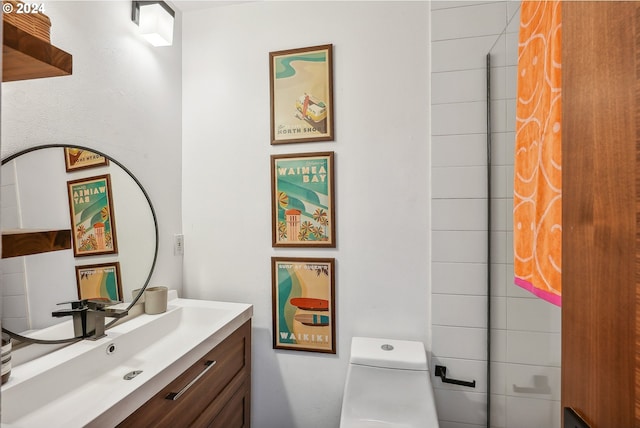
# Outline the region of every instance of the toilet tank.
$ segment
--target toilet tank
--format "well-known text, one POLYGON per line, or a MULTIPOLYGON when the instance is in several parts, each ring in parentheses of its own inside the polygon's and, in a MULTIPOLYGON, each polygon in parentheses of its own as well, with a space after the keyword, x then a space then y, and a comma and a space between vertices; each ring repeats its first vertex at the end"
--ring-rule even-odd
POLYGON ((350 363, 367 366, 384 368, 397 369, 428 371, 428 367, 425 349, 421 342, 359 337, 352 337, 350 363))

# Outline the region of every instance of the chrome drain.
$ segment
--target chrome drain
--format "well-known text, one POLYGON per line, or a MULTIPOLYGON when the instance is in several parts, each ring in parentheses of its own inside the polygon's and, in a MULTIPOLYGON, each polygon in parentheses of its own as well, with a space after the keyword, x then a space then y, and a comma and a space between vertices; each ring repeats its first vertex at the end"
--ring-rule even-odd
POLYGON ((131 380, 143 372, 142 370, 134 370, 124 375, 123 378, 125 380, 131 380))

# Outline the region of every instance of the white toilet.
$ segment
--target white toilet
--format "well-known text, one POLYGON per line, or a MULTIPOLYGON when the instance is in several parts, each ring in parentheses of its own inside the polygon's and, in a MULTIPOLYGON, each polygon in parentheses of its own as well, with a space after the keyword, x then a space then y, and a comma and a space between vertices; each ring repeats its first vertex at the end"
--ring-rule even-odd
POLYGON ((358 337, 352 337, 351 353, 342 405, 340 428, 379 428, 383 427, 410 428, 439 428, 433 392, 424 346, 421 342, 358 337))

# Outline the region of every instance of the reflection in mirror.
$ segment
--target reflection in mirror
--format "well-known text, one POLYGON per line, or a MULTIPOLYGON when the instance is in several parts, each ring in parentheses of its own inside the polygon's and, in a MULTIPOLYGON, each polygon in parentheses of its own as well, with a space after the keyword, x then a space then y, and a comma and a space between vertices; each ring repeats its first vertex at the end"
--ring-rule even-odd
POLYGON ((1 192, 1 227, 4 236, 5 231, 71 230, 73 241, 96 242, 95 231, 81 223, 80 216, 72 221, 71 210, 75 208, 68 193, 68 183, 97 176, 109 176, 112 198, 107 209, 91 213, 93 217, 102 215, 105 221, 98 231, 107 230, 97 240, 105 251, 80 251, 73 245, 65 249, 2 259, 0 263, 3 284, 2 307, 2 330, 20 340, 22 335, 31 341, 56 343, 75 340, 71 317, 55 318, 53 312, 65 307, 58 304, 89 297, 117 298, 121 302, 135 303, 149 281, 157 258, 158 242, 157 222, 154 209, 146 192, 137 179, 118 161, 90 148, 76 146, 72 147, 106 157, 109 162, 88 160, 89 166, 72 168, 65 161, 65 145, 50 145, 31 148, 2 160, 1 192), (107 252, 109 243, 114 243, 117 231, 117 245, 107 252), (86 273, 97 273, 91 278, 86 273))

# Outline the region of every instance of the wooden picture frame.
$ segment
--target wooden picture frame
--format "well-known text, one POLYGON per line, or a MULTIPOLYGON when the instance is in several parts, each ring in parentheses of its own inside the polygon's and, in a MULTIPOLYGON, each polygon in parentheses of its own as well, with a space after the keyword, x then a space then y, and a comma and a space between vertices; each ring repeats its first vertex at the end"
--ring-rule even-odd
POLYGON ((333 64, 333 45, 328 44, 301 48, 269 52, 270 91, 271 144, 299 143, 334 140, 333 64))
POLYGON ((121 282, 120 265, 118 261, 111 263, 107 263, 75 266, 78 295, 79 300, 86 299, 116 301, 122 301, 123 295, 121 282))
POLYGON ((65 167, 67 172, 96 167, 109 165, 109 159, 99 154, 83 149, 77 148, 65 147, 64 149, 65 167))
POLYGON ((74 180, 67 182, 74 255, 75 257, 105 254, 116 254, 117 250, 116 228, 114 214, 110 175, 106 174, 74 180))
POLYGON ((334 152, 316 152, 310 153, 271 155, 272 236, 272 247, 319 247, 336 248, 335 230, 334 161, 334 152))
POLYGON ((273 329, 273 348, 292 350, 328 353, 336 354, 335 297, 335 258, 325 258, 272 257, 272 307, 273 329))

